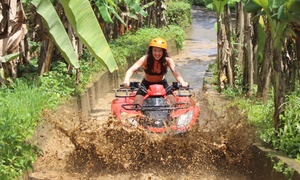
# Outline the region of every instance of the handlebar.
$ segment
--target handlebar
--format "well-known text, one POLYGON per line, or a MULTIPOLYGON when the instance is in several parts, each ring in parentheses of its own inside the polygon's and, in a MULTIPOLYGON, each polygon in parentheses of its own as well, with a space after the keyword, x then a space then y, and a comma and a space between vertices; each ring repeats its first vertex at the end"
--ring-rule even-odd
MULTIPOLYGON (((190 90, 193 88, 190 88, 189 84, 187 87, 183 87, 182 84, 181 84, 177 82, 172 82, 171 88, 174 90, 179 90, 181 89, 186 90, 190 90)), ((130 89, 133 90, 139 88, 140 82, 132 81, 134 82, 130 82, 129 87, 130 88, 126 88, 126 89, 130 89)), ((125 88, 123 82, 121 85, 120 83, 120 88, 125 89, 125 88)))
MULTIPOLYGON (((130 92, 132 92, 137 91, 140 85, 140 82, 136 82, 134 81, 129 83, 129 87, 125 87, 123 82, 121 85, 120 83, 120 88, 115 90, 116 95, 114 96, 119 97, 126 97, 130 96, 129 93, 130 92), (120 95, 119 92, 126 92, 126 95, 120 95)), ((189 84, 187 87, 183 87, 180 83, 176 82, 172 82, 172 84, 167 88, 171 88, 172 91, 176 91, 177 92, 177 96, 191 96, 190 91, 193 89, 189 87, 189 84)))
MULTIPOLYGON (((130 82, 129 86, 129 90, 130 89, 140 88, 139 87, 140 82, 130 82)), ((124 83, 122 83, 121 85, 120 83, 120 88, 125 88, 124 85, 124 83)))
POLYGON ((174 90, 183 89, 187 89, 185 90, 191 89, 193 89, 189 87, 189 84, 187 87, 183 87, 182 84, 181 84, 177 82, 172 82, 172 86, 174 90))

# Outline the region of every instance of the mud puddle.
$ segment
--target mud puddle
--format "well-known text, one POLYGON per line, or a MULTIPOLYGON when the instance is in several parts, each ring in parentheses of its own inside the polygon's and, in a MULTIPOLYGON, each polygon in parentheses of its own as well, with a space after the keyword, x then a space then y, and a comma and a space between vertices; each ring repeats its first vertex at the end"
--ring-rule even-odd
MULTIPOLYGON (((69 123, 65 120, 51 114, 46 115, 61 133, 61 136, 67 137, 74 146, 68 155, 62 160, 66 163, 63 168, 59 170, 53 170, 56 175, 49 176, 49 171, 47 174, 49 179, 200 179, 252 179, 251 171, 248 170, 251 163, 251 155, 249 148, 253 142, 253 128, 246 123, 246 117, 237 113, 238 111, 234 106, 227 109, 219 109, 215 106, 209 106, 215 102, 211 99, 208 102, 206 94, 198 94, 198 101, 202 114, 199 118, 202 122, 187 133, 179 135, 157 134, 150 134, 143 130, 133 127, 127 127, 121 126, 111 116, 105 121, 100 121, 94 118, 82 120, 82 122, 75 123, 73 127, 67 126, 72 120, 69 123), (222 111, 221 116, 215 110, 222 111)), ((42 171, 37 170, 31 177, 39 178, 44 177, 42 171)), ((214 99, 220 104, 226 104, 226 101, 222 102, 218 99, 214 99)), ((215 98, 210 95, 210 98, 215 98)))

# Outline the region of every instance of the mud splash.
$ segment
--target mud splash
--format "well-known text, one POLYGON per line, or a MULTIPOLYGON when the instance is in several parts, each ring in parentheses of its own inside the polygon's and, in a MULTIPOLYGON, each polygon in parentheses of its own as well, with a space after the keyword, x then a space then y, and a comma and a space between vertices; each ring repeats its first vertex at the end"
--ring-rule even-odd
POLYGON ((254 128, 246 123, 247 117, 240 113, 236 107, 220 108, 220 106, 210 106, 211 100, 209 102, 204 92, 196 96, 197 100, 202 112, 199 118, 200 123, 188 132, 184 134, 177 135, 159 134, 150 134, 142 130, 135 127, 130 127, 120 126, 118 122, 111 117, 105 122, 101 122, 94 119, 89 119, 83 120, 72 128, 64 128, 66 122, 48 114, 49 119, 55 120, 55 126, 62 132, 69 137, 71 141, 75 146, 75 150, 68 156, 66 169, 69 173, 82 175, 80 176, 99 178, 99 176, 111 174, 115 178, 122 175, 123 179, 125 174, 131 178, 150 179, 154 177, 161 179, 171 179, 208 177, 212 178, 229 177, 232 179, 249 179, 251 172, 248 170, 251 163, 251 153, 249 148, 254 141, 254 128), (149 174, 155 172, 155 176, 149 174))

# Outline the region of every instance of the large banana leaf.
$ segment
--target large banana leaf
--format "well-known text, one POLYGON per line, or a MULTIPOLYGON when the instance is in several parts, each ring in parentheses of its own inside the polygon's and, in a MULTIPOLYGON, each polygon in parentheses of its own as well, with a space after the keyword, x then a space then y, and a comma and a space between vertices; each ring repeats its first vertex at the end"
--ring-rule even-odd
POLYGON ((145 17, 147 16, 147 12, 142 9, 142 7, 140 7, 138 3, 134 0, 124 0, 124 1, 129 8, 132 13, 136 14, 140 14, 145 17))
POLYGON ((108 68, 110 72, 112 72, 117 69, 118 69, 117 64, 100 26, 97 20, 93 10, 88 0, 60 0, 60 4, 61 3, 65 11, 65 13, 68 19, 76 33, 76 34, 93 55, 96 59, 108 68))
POLYGON ((113 21, 111 18, 111 14, 113 14, 119 21, 125 25, 126 25, 122 18, 120 16, 117 12, 118 8, 113 2, 114 1, 108 0, 99 0, 95 1, 96 6, 97 6, 100 13, 105 22, 110 23, 114 22, 113 21))
POLYGON ((79 68, 80 67, 78 59, 71 43, 68 35, 59 17, 52 4, 49 0, 32 0, 32 4, 36 7, 36 11, 40 14, 44 21, 52 38, 59 49, 62 55, 67 62, 75 68, 79 68))
POLYGON ((269 8, 269 0, 253 0, 255 3, 265 9, 265 10, 269 8))
POLYGON ((115 9, 110 6, 106 6, 106 7, 109 11, 111 13, 123 24, 126 25, 126 24, 123 20, 121 16, 120 18, 120 16, 115 9))
POLYGON ((243 0, 244 4, 244 8, 246 12, 251 13, 249 12, 254 12, 258 11, 262 9, 263 8, 252 0, 243 0))
MULTIPOLYGON (((103 18, 105 22, 110 23, 114 22, 113 21, 111 18, 110 14, 107 7, 108 7, 107 3, 108 4, 107 0, 96 0, 95 3, 96 7, 97 6, 102 18, 103 18)), ((115 7, 114 5, 113 7, 115 7)))
POLYGON ((213 0, 212 3, 214 8, 218 15, 219 15, 224 11, 224 7, 228 2, 230 0, 213 0))
POLYGON ((285 8, 288 13, 289 18, 290 22, 297 22, 295 23, 300 24, 300 10, 299 12, 300 6, 300 0, 288 0, 286 4, 285 2, 286 7, 285 8))
POLYGON ((16 53, 10 54, 0 57, 0 63, 3 62, 8 62, 12 60, 13 60, 18 57, 20 53, 18 52, 16 53))

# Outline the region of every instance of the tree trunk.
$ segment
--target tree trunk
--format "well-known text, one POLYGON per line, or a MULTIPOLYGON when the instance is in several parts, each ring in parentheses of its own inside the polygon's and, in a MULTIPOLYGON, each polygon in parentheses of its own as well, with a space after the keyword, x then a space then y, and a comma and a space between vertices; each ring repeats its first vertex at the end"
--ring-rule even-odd
POLYGON ((245 14, 245 37, 244 41, 245 39, 244 45, 245 43, 244 54, 245 52, 244 59, 244 70, 243 81, 244 91, 246 91, 248 95, 252 95, 253 91, 254 84, 253 77, 253 50, 252 39, 253 31, 251 23, 251 14, 247 13, 249 14, 245 14))
POLYGON ((273 60, 274 70, 273 74, 274 84, 274 114, 273 119, 274 123, 274 127, 278 133, 278 131, 281 125, 280 122, 280 115, 283 114, 285 107, 284 103, 285 101, 285 78, 282 66, 282 57, 280 45, 278 48, 274 48, 273 51, 273 60))
MULTIPOLYGON (((252 35, 252 44, 253 48, 252 52, 253 60, 253 84, 258 84, 258 77, 259 79, 258 72, 258 62, 259 58, 258 47, 258 41, 259 43, 258 36, 259 32, 258 31, 260 23, 259 25, 259 21, 258 23, 259 18, 254 18, 251 22, 253 28, 251 29, 253 30, 252 35)), ((251 13, 251 18, 256 16, 256 13, 251 13)))
MULTIPOLYGON (((24 38, 27 33, 27 27, 25 23, 26 18, 21 1, 13 0, 9 0, 11 1, 1 2, 1 14, 2 18, 0 20, 0 31, 2 39, 0 39, 0 56, 6 55, 19 52, 20 45, 24 39, 24 38)), ((22 53, 18 58, 6 63, 3 63, 2 65, 4 72, 4 78, 12 77, 15 80, 18 76, 18 70, 17 65, 24 61, 22 59, 23 55, 22 53)))
POLYGON ((265 40, 264 44, 263 51, 262 63, 259 75, 258 89, 257 94, 258 97, 262 97, 264 102, 267 103, 269 96, 270 85, 272 69, 271 68, 271 64, 273 57, 272 51, 271 51, 270 47, 272 43, 271 34, 270 30, 269 23, 265 23, 266 27, 265 34, 265 40))
POLYGON ((238 62, 239 67, 241 67, 244 65, 242 64, 244 57, 244 51, 243 53, 244 45, 244 15, 245 13, 242 2, 238 2, 240 3, 236 3, 236 7, 237 11, 236 16, 236 30, 235 28, 236 34, 236 43, 235 48, 237 53, 235 56, 238 62))
POLYGON ((226 60, 227 61, 226 70, 228 82, 231 87, 234 88, 234 79, 233 75, 234 63, 233 49, 231 41, 232 27, 230 10, 229 6, 226 4, 224 8, 225 9, 224 16, 225 31, 226 37, 226 44, 227 44, 225 53, 227 54, 226 57, 227 57, 226 60))
POLYGON ((45 64, 44 73, 46 73, 50 71, 51 64, 53 52, 55 47, 55 45, 52 40, 53 39, 49 39, 48 43, 48 47, 46 53, 45 64))
POLYGON ((298 84, 300 88, 300 31, 296 30, 295 33, 296 31, 296 53, 298 65, 298 74, 297 72, 298 76, 298 84))
POLYGON ((286 79, 286 92, 293 92, 295 89, 295 82, 296 82, 295 78, 295 73, 297 70, 295 62, 296 57, 294 49, 294 39, 287 37, 285 41, 283 46, 284 50, 283 57, 282 55, 284 71, 286 79))
POLYGON ((217 33, 217 38, 218 52, 217 56, 218 62, 218 83, 220 93, 225 87, 227 81, 225 64, 224 60, 224 56, 223 52, 226 47, 224 46, 225 38, 227 38, 223 36, 225 35, 224 29, 224 25, 222 21, 224 14, 222 14, 218 16, 217 22, 218 26, 217 33))
POLYGON ((50 71, 51 62, 54 48, 55 48, 53 41, 52 42, 51 38, 48 38, 48 39, 44 41, 42 46, 41 49, 38 64, 38 74, 41 76, 45 73, 50 71))

